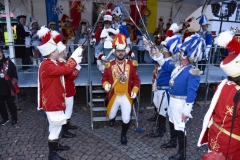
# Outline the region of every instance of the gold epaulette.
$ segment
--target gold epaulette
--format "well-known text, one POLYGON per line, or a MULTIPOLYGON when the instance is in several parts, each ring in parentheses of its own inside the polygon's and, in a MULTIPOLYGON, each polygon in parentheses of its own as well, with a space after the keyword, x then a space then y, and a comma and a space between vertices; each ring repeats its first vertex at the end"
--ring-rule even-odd
POLYGON ((138 66, 138 62, 135 60, 132 61, 133 66, 138 66))
POLYGON ((196 76, 200 76, 202 73, 202 71, 201 71, 197 68, 192 67, 189 71, 189 73, 196 76))
POLYGON ((105 68, 109 68, 110 66, 110 61, 106 62, 105 63, 105 68))

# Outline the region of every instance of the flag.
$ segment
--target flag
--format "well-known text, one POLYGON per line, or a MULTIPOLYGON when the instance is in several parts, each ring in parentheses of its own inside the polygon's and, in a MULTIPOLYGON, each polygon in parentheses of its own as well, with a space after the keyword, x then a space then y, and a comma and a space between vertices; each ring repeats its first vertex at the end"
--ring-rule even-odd
POLYGON ((89 22, 91 22, 92 8, 92 2, 87 1, 61 0, 45 0, 47 13, 47 22, 48 24, 51 20, 52 21, 56 23, 56 30, 59 30, 59 23, 63 23, 61 21, 61 17, 62 19, 63 15, 67 15, 69 18, 73 19, 72 25, 73 25, 76 31, 78 28, 79 23, 82 19, 86 19, 89 22))
POLYGON ((146 26, 149 33, 154 33, 154 32, 156 28, 157 10, 158 3, 157 0, 147 0, 147 7, 151 12, 150 16, 147 18, 148 22, 152 24, 150 25, 148 25, 146 26))

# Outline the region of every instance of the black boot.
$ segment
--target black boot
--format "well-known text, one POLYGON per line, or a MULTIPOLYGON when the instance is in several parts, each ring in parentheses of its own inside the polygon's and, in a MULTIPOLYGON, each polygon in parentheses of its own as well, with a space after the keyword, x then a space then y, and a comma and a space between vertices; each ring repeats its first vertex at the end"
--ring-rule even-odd
POLYGON ((115 118, 117 117, 114 118, 109 120, 109 123, 110 127, 113 127, 115 123, 115 118))
POLYGON ((176 148, 177 146, 177 133, 174 128, 174 124, 170 122, 169 121, 170 130, 171 138, 169 142, 161 145, 161 148, 176 148))
POLYGON ((71 125, 70 122, 71 122, 69 118, 69 128, 67 129, 77 129, 77 126, 71 125))
POLYGON ((150 122, 155 122, 158 114, 157 112, 157 108, 156 107, 154 108, 155 110, 151 118, 147 120, 150 122))
POLYGON ((165 134, 166 132, 166 117, 162 116, 162 129, 165 134))
POLYGON ((127 145, 127 139, 126 135, 130 124, 130 120, 126 125, 123 121, 122 123, 122 127, 121 140, 121 144, 123 145, 127 145))
POLYGON ((71 148, 68 146, 63 146, 59 143, 58 142, 58 146, 57 150, 64 151, 65 150, 69 150, 71 148))
MULTIPOLYGON (((163 137, 164 133, 163 126, 163 120, 165 117, 161 115, 159 115, 157 124, 157 128, 156 128, 154 133, 154 128, 152 134, 151 132, 149 136, 152 137, 163 137)), ((156 124, 155 122, 154 127, 155 129, 156 124)))
POLYGON ((72 138, 76 136, 76 134, 73 134, 68 131, 70 122, 70 120, 67 120, 67 123, 63 125, 62 126, 62 130, 63 128, 62 133, 62 138, 72 138))
POLYGON ((140 61, 141 57, 141 51, 138 50, 137 52, 138 54, 138 63, 142 62, 140 61))
POLYGON ((178 138, 179 148, 177 153, 173 156, 169 157, 169 160, 185 160, 186 158, 186 136, 185 136, 183 131, 177 131, 178 138))
POLYGON ((145 63, 144 59, 144 55, 145 51, 141 51, 141 57, 142 61, 140 62, 145 63))
POLYGON ((51 160, 67 160, 59 156, 56 152, 57 152, 58 144, 58 140, 49 140, 48 143, 49 148, 49 152, 48 159, 51 160))

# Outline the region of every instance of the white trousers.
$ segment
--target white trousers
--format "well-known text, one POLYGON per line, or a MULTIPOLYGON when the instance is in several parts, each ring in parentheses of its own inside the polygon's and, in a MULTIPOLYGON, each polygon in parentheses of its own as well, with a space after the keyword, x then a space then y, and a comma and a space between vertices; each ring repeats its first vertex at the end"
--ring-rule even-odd
POLYGON ((185 100, 175 98, 171 97, 170 98, 169 105, 168 109, 169 121, 173 123, 174 125, 175 130, 185 131, 184 130, 185 126, 185 122, 182 122, 182 114, 181 110, 182 111, 184 106, 186 102, 185 100))
POLYGON ((71 97, 67 97, 65 98, 66 102, 66 110, 65 111, 66 119, 70 119, 72 114, 73 108, 74 97, 73 96, 71 97))
POLYGON ((110 109, 109 119, 112 119, 116 117, 117 112, 120 106, 121 109, 121 111, 122 121, 126 124, 130 121, 131 109, 131 105, 126 95, 121 96, 117 95, 115 101, 113 103, 111 110, 110 109))
POLYGON ((69 53, 69 47, 71 49, 71 53, 75 52, 74 51, 74 40, 71 40, 69 39, 66 46, 66 49, 69 53))
POLYGON ((157 109, 158 111, 159 109, 162 98, 164 92, 165 93, 163 99, 159 114, 165 117, 166 117, 166 110, 164 110, 168 108, 168 101, 167 97, 166 93, 167 94, 165 90, 156 90, 158 91, 154 91, 154 93, 153 102, 157 109))
MULTIPOLYGON (((56 126, 51 126, 50 123, 49 124, 49 131, 50 133, 48 137, 49 140, 54 140, 59 138, 59 135, 61 131, 62 127, 62 125, 56 126)), ((45 112, 47 116, 48 120, 48 122, 50 122, 50 117, 54 116, 55 115, 57 116, 58 115, 62 112, 64 111, 55 111, 53 112, 45 112)))

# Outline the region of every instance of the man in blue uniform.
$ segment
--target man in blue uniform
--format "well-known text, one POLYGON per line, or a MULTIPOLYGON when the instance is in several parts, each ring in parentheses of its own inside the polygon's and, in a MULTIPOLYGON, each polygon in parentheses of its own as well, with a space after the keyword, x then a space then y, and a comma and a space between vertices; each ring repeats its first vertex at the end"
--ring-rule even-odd
POLYGON ((112 15, 114 19, 114 21, 112 23, 111 27, 115 29, 119 29, 119 33, 121 33, 125 35, 127 39, 127 43, 129 47, 131 46, 130 35, 127 29, 126 22, 122 22, 121 20, 122 14, 123 16, 123 11, 121 6, 117 5, 115 5, 113 10, 112 11, 112 15))
POLYGON ((206 46, 205 50, 206 54, 206 59, 204 59, 198 62, 199 66, 199 68, 202 72, 203 70, 203 75, 204 73, 204 71, 206 67, 206 60, 208 59, 210 51, 211 48, 210 48, 212 45, 212 35, 211 31, 208 31, 208 27, 210 24, 206 16, 204 15, 203 14, 200 18, 199 23, 201 26, 202 30, 201 35, 204 40, 205 40, 206 46))
MULTIPOLYGON (((205 48, 205 44, 203 39, 198 35, 193 35, 188 39, 181 45, 180 63, 167 63, 164 59, 162 54, 158 51, 157 52, 153 59, 158 62, 160 66, 164 69, 170 70, 172 71, 171 76, 169 82, 169 90, 168 90, 170 97, 168 111, 169 119, 171 134, 171 138, 169 142, 160 146, 163 148, 176 148, 177 144, 177 140, 178 138, 179 148, 177 154, 169 158, 170 160, 181 159, 186 159, 186 146, 185 125, 186 121, 190 118, 192 118, 191 113, 192 107, 197 95, 197 91, 199 86, 200 78, 200 70, 193 66, 192 63, 202 59, 204 56, 204 49, 199 50, 198 48, 205 48)), ((167 39, 171 42, 171 39, 176 37, 176 35, 167 39)))

